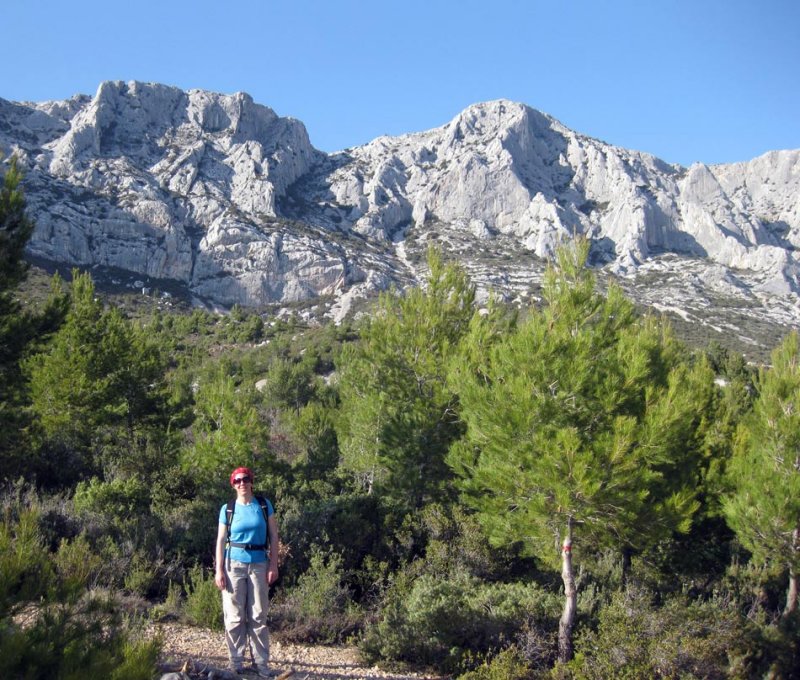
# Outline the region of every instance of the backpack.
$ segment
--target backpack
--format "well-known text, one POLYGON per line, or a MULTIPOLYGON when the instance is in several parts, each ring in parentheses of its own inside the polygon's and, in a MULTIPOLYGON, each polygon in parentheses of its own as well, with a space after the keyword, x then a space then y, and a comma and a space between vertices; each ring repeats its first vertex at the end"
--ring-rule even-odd
POLYGON ((255 500, 259 503, 264 517, 265 523, 267 527, 265 544, 253 544, 235 543, 230 541, 230 531, 236 504, 236 499, 232 499, 228 501, 226 509, 226 548, 234 547, 241 548, 248 550, 265 550, 268 554, 270 545, 269 544, 270 539, 269 535, 268 508, 266 499, 262 496, 255 496, 255 500))

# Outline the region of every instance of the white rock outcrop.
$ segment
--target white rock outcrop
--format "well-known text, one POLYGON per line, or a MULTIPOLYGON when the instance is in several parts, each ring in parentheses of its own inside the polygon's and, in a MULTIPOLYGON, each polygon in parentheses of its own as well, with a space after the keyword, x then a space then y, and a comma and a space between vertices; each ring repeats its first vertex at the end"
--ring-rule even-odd
MULTIPOLYGON (((667 164, 650 155, 613 147, 569 130, 550 117, 514 102, 498 101, 472 106, 440 129, 394 138, 381 138, 347 153, 347 159, 316 177, 316 194, 332 193, 336 200, 338 224, 349 223, 355 230, 372 237, 387 237, 408 221, 421 228, 432 219, 453 224, 479 221, 489 230, 512 235, 541 258, 550 255, 559 242, 581 233, 594 239, 618 272, 631 271, 654 254, 666 251, 708 259, 728 267, 752 269, 770 278, 776 289, 799 291, 792 249, 800 235, 800 151, 773 152, 748 163, 711 167, 698 164, 688 169, 667 164)), ((331 205, 326 203, 326 210, 315 217, 320 224, 330 222, 331 205)))

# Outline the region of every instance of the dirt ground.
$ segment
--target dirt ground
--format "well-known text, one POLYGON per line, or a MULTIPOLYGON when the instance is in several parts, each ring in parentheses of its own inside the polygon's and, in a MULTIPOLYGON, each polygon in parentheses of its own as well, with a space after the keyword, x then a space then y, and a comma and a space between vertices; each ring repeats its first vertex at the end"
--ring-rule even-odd
MULTIPOLYGON (((281 643, 273 638, 271 642, 272 664, 276 671, 284 673, 292 671, 290 680, 380 679, 389 680, 435 680, 433 676, 387 672, 375 667, 368 667, 361 662, 356 649, 351 647, 306 646, 281 643)), ((227 668, 228 659, 222 632, 212 631, 177 623, 153 623, 149 631, 153 634, 160 633, 163 640, 163 660, 165 665, 176 667, 188 662, 195 667, 208 666, 223 669, 227 668)), ((247 679, 256 677, 253 672, 240 676, 247 679)))

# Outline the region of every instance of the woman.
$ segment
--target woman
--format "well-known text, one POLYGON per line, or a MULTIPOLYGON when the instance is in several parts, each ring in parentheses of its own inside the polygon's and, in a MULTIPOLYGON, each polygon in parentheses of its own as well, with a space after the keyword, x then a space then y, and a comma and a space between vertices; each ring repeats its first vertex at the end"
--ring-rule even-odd
POLYGON ((248 642, 255 667, 260 677, 269 677, 277 674, 269 669, 269 635, 267 626, 268 596, 269 587, 278 577, 278 533, 273 507, 268 500, 253 495, 254 476, 251 470, 240 466, 230 474, 230 484, 237 491, 235 502, 221 506, 216 544, 216 585, 222 592, 226 642, 228 647, 231 667, 237 673, 244 671, 245 650, 248 642))

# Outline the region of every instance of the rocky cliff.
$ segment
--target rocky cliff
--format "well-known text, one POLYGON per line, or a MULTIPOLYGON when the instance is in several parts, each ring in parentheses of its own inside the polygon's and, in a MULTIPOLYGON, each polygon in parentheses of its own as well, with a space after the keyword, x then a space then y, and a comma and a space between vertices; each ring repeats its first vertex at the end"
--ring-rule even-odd
POLYGON ((684 167, 668 164, 648 154, 615 147, 572 131, 547 115, 508 100, 476 104, 439 129, 375 141, 331 155, 314 149, 301 122, 281 117, 244 94, 223 95, 134 82, 106 82, 94 94, 61 102, 15 103, 0 100, 0 150, 17 155, 25 172, 30 213, 38 224, 29 248, 32 255, 61 263, 117 268, 142 277, 181 283, 198 298, 222 305, 259 305, 324 300, 331 317, 345 313, 352 298, 420 280, 423 248, 433 240, 462 260, 484 292, 492 289, 510 297, 528 293, 557 244, 579 233, 592 238, 592 263, 623 280, 643 303, 678 310, 684 317, 729 299, 756 318, 760 313, 788 325, 797 324, 800 283, 796 248, 800 243, 800 151, 776 151, 742 164, 684 167))

